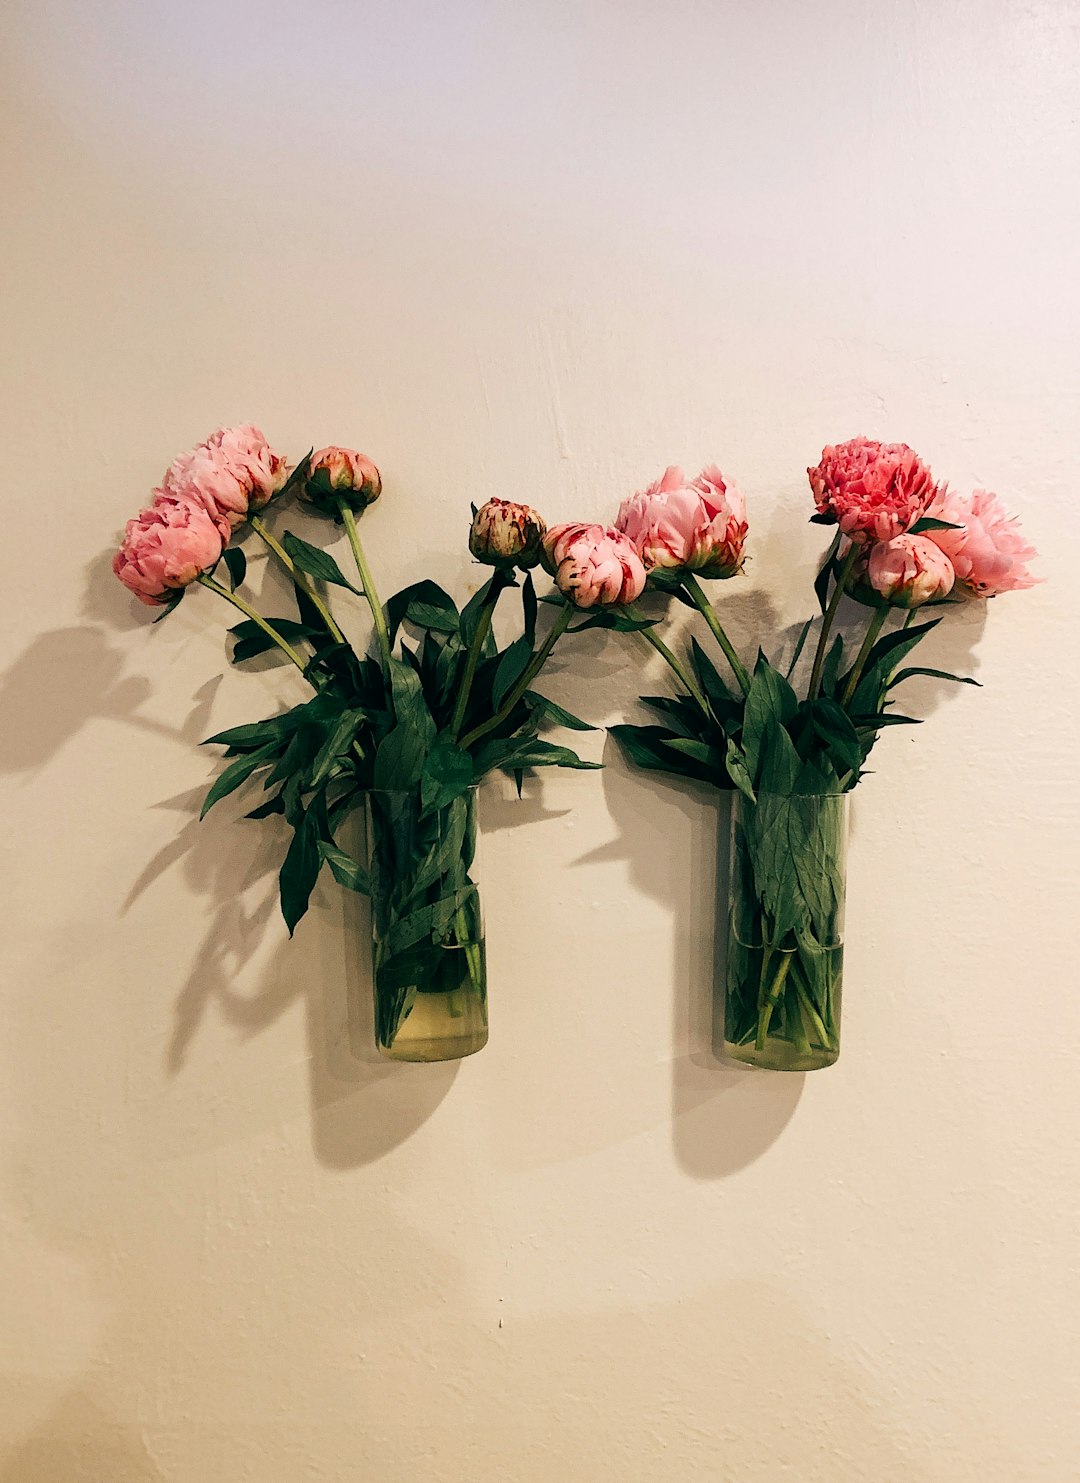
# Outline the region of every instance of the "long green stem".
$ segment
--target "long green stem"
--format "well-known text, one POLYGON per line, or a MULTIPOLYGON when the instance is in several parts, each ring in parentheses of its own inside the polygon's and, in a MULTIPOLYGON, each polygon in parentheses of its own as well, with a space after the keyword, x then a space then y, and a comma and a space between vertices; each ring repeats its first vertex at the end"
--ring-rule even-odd
MULTIPOLYGON (((708 701, 687 670, 652 627, 639 630, 641 635, 662 657, 687 691, 704 713, 709 714, 708 701)), ((641 616, 628 607, 627 612, 632 616, 641 616)))
POLYGON ((872 616, 862 643, 841 697, 841 705, 846 707, 855 691, 872 648, 878 637, 890 611, 888 605, 882 605, 872 616))
POLYGON ((465 668, 450 727, 451 736, 456 739, 464 719, 474 678, 487 636, 490 631, 495 608, 507 581, 501 571, 496 570, 491 577, 478 617, 475 631, 467 654, 465 668))
POLYGON ((781 995, 785 980, 792 964, 793 952, 785 952, 782 960, 764 1005, 759 1013, 757 1032, 755 1040, 756 1049, 760 1051, 764 1050, 772 1014, 781 995))
POLYGON ((859 554, 859 547, 853 541, 839 571, 833 593, 824 613, 823 624, 816 651, 807 694, 807 699, 814 700, 818 693, 822 670, 826 655, 826 647, 836 612, 859 554))
POLYGON ((567 627, 575 611, 572 605, 566 604, 561 610, 543 644, 526 667, 522 675, 508 693, 496 714, 487 721, 475 727, 458 741, 461 747, 467 749, 479 739, 502 724, 511 714, 525 692, 539 674, 559 639, 567 627))
POLYGON ((267 546, 289 573, 291 578, 315 606, 330 632, 337 642, 345 643, 344 635, 336 623, 327 605, 319 595, 307 575, 298 569, 285 550, 267 528, 259 516, 252 516, 248 519, 251 527, 267 546))
POLYGON ((260 613, 244 600, 204 573, 198 577, 197 581, 229 602, 258 626, 291 661, 303 673, 307 667, 302 657, 279 635, 260 613))
POLYGON ((389 673, 391 656, 387 623, 361 543, 353 510, 339 495, 336 502, 346 530, 361 582, 361 586, 370 608, 385 671, 389 673))
POLYGON ((693 573, 683 572, 683 586, 698 608, 726 657, 744 694, 748 695, 750 688, 750 677, 722 626, 699 581, 693 573))

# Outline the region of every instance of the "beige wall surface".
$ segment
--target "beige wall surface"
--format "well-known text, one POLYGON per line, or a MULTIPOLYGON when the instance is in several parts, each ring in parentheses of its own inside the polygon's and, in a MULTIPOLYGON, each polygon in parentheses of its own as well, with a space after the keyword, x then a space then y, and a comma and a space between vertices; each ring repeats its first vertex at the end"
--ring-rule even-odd
MULTIPOLYGON (((1073 0, 577 1, 258 4, 234 0, 9 0, 1 16, 4 582, 0 762, 4 920, 0 1006, 0 1483, 477 1483, 556 1483, 1063 1483, 1080 1476, 1076 935, 1078 430, 1080 426, 1080 10, 1073 0), (384 469, 387 493, 364 527, 385 591, 430 573, 463 595, 481 580, 463 542, 469 499, 524 497, 553 520, 604 516, 669 462, 719 461, 748 493, 753 562, 723 600, 743 650, 807 616, 816 554, 804 469, 824 443, 860 433, 912 442, 955 486, 999 489, 1041 551, 1041 587, 949 618, 923 662, 975 672, 986 688, 911 687, 924 726, 886 735, 854 808, 843 1054, 835 1069, 803 1077, 740 1070, 710 1052, 718 806, 710 793, 633 775, 600 731, 582 744, 608 768, 484 791, 492 1040, 482 1055, 455 1065, 395 1068, 373 1056, 364 916, 325 885, 291 944, 272 899, 281 838, 226 803, 200 826, 193 813, 216 764, 199 739, 300 698, 299 680, 278 668, 223 673, 222 611, 202 592, 156 628, 110 577, 110 547, 171 457, 221 423, 251 418, 295 458, 314 441, 362 446, 384 469)), ((654 662, 627 643, 590 634, 551 671, 550 692, 602 723, 633 715, 637 690, 666 684, 654 662)))

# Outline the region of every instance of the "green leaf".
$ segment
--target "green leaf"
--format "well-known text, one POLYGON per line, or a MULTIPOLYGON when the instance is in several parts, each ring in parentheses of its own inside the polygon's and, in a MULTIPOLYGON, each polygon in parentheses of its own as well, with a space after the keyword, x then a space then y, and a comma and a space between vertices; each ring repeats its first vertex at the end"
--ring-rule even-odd
POLYGON ((786 673, 786 678, 790 681, 792 675, 800 658, 814 620, 809 618, 804 624, 800 632, 794 651, 786 673))
POLYGON ((752 802, 756 802, 756 796, 753 787, 752 779, 742 752, 733 739, 729 738, 727 742, 725 762, 728 774, 733 784, 752 802))
POLYGON ((345 577, 335 559, 327 553, 303 540, 290 532, 285 532, 282 541, 285 550, 298 569, 328 583, 344 587, 362 596, 362 592, 345 577))
POLYGON ((714 770, 719 762, 719 756, 715 749, 706 743, 695 739, 676 736, 667 740, 664 744, 668 748, 693 759, 709 770, 714 770))
POLYGON ((228 570, 231 590, 234 591, 245 579, 247 568, 247 562, 245 554, 239 547, 227 547, 223 552, 223 559, 228 570))
POLYGON ((788 681, 774 669, 763 653, 759 653, 744 709, 741 741, 742 749, 751 777, 756 778, 763 751, 764 741, 771 725, 784 726, 794 715, 799 703, 788 681))
POLYGON ((318 807, 313 805, 304 812, 296 826, 293 838, 279 873, 279 887, 282 913, 291 938, 299 921, 305 913, 322 864, 322 856, 319 848, 318 807))
POLYGON ((925 676, 981 687, 981 683, 972 677, 963 677, 944 671, 932 668, 920 667, 912 667, 902 670, 889 681, 888 689, 893 688, 908 679, 917 676, 925 676))
POLYGON ((308 451, 291 472, 280 490, 273 496, 274 500, 280 500, 307 481, 311 460, 314 449, 308 451))
POLYGON ((576 731, 594 731, 600 729, 584 721, 536 691, 526 691, 523 698, 529 704, 536 714, 544 720, 576 731))
POLYGON ((470 753, 456 744, 449 734, 445 734, 437 740, 424 761, 421 779, 421 797, 425 813, 429 813, 444 806, 462 795, 473 784, 473 760, 470 753))
POLYGON ((535 635, 538 603, 531 571, 527 571, 524 575, 522 585, 523 632, 531 647, 535 644, 535 635))
POLYGON ((477 781, 487 772, 497 767, 509 771, 547 766, 555 766, 583 770, 597 770, 603 765, 585 761, 569 748, 556 745, 536 738, 524 737, 489 743, 480 749, 474 761, 475 776, 477 781))
POLYGON ((828 652, 821 673, 821 694, 828 696, 834 696, 839 684, 839 677, 844 651, 844 641, 842 636, 838 634, 828 652))
POLYGON ((329 777, 334 768, 349 751, 356 734, 366 717, 364 710, 352 709, 342 712, 336 723, 328 732, 313 762, 309 786, 317 787, 329 777))
POLYGON ((788 796, 794 792, 796 781, 802 766, 800 757, 786 728, 775 721, 771 721, 767 727, 758 778, 757 792, 788 796))
POLYGON ((723 714, 729 710, 732 703, 736 702, 736 698, 695 636, 691 636, 691 654, 693 667, 700 684, 711 704, 723 714))
POLYGON ((329 841, 319 840, 318 849, 321 857, 329 866, 335 880, 344 887, 364 895, 370 895, 371 885, 367 871, 351 856, 329 841))
POLYGON ((585 620, 567 629, 570 634, 582 632, 594 628, 601 628, 623 633, 631 633, 640 632, 657 625, 660 619, 635 618, 618 609, 606 609, 592 612, 585 620))
POLYGON ((508 695, 523 674, 533 656, 532 646, 527 638, 523 635, 511 644, 502 654, 495 672, 492 688, 492 708, 497 712, 508 695))
POLYGON ((174 590, 164 604, 158 615, 153 619, 153 623, 158 623, 170 615, 180 603, 187 591, 185 586, 174 590))
POLYGON ((847 771, 858 772, 863 762, 862 747, 854 727, 848 715, 837 702, 827 697, 821 697, 811 705, 811 719, 814 730, 847 771))
POLYGON ((908 535, 918 535, 937 530, 961 530, 965 528, 962 524, 956 524, 933 517, 923 516, 908 531, 908 535))
POLYGON ((386 604, 386 613, 391 642, 395 640, 400 623, 408 616, 417 626, 434 628, 441 632, 453 632, 458 623, 456 603, 436 582, 425 579, 408 586, 392 596, 386 604), (431 623, 423 623, 409 610, 414 608, 420 616, 431 619, 431 623), (438 613, 438 625, 433 621, 438 613))
POLYGON ((200 821, 216 803, 234 791, 259 767, 266 765, 276 749, 276 744, 269 744, 233 762, 222 771, 209 790, 203 803, 200 813, 200 821))

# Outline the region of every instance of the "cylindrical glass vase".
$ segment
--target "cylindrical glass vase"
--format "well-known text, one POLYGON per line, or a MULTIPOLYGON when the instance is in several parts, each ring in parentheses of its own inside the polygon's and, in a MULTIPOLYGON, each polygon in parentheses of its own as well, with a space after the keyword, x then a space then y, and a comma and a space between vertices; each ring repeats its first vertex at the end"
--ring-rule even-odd
POLYGON ((724 1052, 738 1061, 771 1070, 806 1071, 831 1065, 839 1055, 848 815, 848 794, 789 796, 759 794, 755 804, 737 791, 732 798, 729 931, 726 982, 724 1052))
POLYGON ((378 1050, 392 1060, 429 1062, 457 1059, 479 1051, 488 1040, 485 945, 476 867, 477 825, 477 791, 474 787, 445 805, 425 808, 418 790, 406 792, 377 790, 367 793, 367 831, 372 913, 375 1029, 378 1050))

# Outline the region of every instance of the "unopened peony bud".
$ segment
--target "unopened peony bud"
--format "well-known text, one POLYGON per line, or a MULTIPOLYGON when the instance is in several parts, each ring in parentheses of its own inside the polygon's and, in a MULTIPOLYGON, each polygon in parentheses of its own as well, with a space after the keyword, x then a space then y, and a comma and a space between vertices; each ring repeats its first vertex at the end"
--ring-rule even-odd
POLYGON ((474 514, 469 537, 469 547, 473 556, 483 563, 499 567, 529 569, 539 563, 546 526, 538 513, 527 505, 493 497, 474 514))
POLYGON ((646 578, 645 566, 633 542, 617 529, 596 524, 566 523, 548 530, 543 541, 543 565, 554 577, 558 590, 571 602, 582 609, 624 605, 634 601, 644 589, 646 578))
POLYGON ((325 513, 338 517, 338 500, 343 500, 355 513, 360 513, 378 498, 382 489, 381 475, 375 464, 362 453, 336 446, 328 446, 313 454, 306 482, 300 492, 300 498, 325 513))
POLYGON ((949 559, 927 536, 902 534, 888 541, 876 543, 870 550, 867 565, 867 575, 870 585, 878 595, 895 607, 912 608, 947 597, 952 589, 956 575, 949 559))

